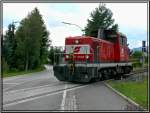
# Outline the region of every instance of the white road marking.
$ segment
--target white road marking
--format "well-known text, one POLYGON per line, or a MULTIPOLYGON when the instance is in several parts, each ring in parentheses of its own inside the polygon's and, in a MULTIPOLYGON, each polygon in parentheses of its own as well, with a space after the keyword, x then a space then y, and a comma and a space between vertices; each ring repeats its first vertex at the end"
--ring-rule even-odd
MULTIPOLYGON (((63 97, 61 105, 61 110, 65 110, 65 108, 66 96, 67 91, 68 90, 64 90, 63 95, 63 97)), ((65 89, 67 88, 67 84, 65 84, 65 89)))
POLYGON ((73 95, 73 110, 77 110, 77 106, 76 99, 75 95, 73 95))
MULTIPOLYGON (((36 97, 29 98, 19 101, 6 104, 3 104, 3 107, 6 107, 18 104, 30 101, 41 98, 46 97, 51 95, 55 95, 63 92, 65 91, 57 91, 59 92, 55 92, 50 94, 43 95, 36 97)), ((66 91, 69 91, 74 90, 88 86, 89 85, 84 85, 82 86, 81 86, 69 89, 66 89, 66 91)))
MULTIPOLYGON (((76 99, 74 92, 70 93, 67 93, 67 90, 64 90, 63 95, 63 97, 60 110, 64 111, 65 110, 77 110, 76 99)), ((66 89, 67 87, 67 83, 65 87, 66 89)))

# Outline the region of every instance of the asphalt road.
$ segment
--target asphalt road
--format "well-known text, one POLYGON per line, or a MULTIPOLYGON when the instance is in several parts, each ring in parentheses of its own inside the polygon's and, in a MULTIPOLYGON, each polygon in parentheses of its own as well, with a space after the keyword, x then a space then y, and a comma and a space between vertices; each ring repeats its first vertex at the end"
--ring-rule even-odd
POLYGON ((3 110, 125 110, 127 105, 129 105, 129 103, 121 97, 115 93, 107 87, 106 87, 102 81, 85 85, 65 82, 61 82, 59 81, 54 77, 52 67, 48 66, 47 65, 47 70, 41 72, 33 73, 29 75, 24 75, 15 77, 11 77, 3 79, 3 110))

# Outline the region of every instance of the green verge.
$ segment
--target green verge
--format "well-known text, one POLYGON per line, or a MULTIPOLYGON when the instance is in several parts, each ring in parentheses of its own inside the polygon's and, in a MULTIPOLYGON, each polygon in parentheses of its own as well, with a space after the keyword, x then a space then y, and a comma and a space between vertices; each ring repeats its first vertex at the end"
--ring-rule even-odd
POLYGON ((137 103, 145 109, 147 109, 148 105, 148 90, 147 77, 145 77, 144 81, 140 82, 141 81, 137 82, 129 81, 124 82, 126 81, 119 81, 121 82, 117 81, 108 81, 107 83, 120 92, 131 99, 137 103))
POLYGON ((46 67, 42 66, 35 69, 26 71, 12 70, 14 71, 5 71, 2 73, 3 77, 3 78, 8 77, 14 76, 18 76, 26 74, 35 72, 39 72, 45 70, 45 68, 46 67))

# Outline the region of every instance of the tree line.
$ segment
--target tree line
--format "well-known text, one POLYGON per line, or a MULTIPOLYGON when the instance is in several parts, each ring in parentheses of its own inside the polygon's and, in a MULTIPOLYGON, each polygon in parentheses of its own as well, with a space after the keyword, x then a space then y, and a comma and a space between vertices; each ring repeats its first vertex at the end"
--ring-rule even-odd
POLYGON ((5 69, 10 70, 16 69, 21 70, 31 70, 36 68, 39 66, 40 66, 46 62, 48 57, 48 48, 51 42, 48 37, 49 37, 49 33, 47 30, 41 15, 38 9, 36 8, 28 14, 25 18, 21 20, 19 27, 16 29, 14 23, 9 24, 8 29, 5 34, 3 40, 3 46, 2 55, 3 65, 5 69))
MULTIPOLYGON (((3 48, 2 52, 3 68, 6 69, 11 70, 15 69, 22 70, 31 70, 44 64, 48 62, 51 64, 55 63, 54 62, 54 53, 57 52, 63 52, 59 49, 61 48, 51 46, 51 41, 49 38, 49 34, 50 34, 47 30, 43 20, 42 16, 37 8, 36 8, 28 14, 25 18, 21 20, 19 27, 15 28, 15 23, 9 24, 8 29, 5 34, 3 40, 3 48)), ((104 5, 106 4, 101 4, 91 12, 90 17, 92 19, 88 19, 86 27, 84 29, 86 37, 87 36, 92 36, 97 37, 98 30, 99 28, 108 29, 112 29, 118 31, 118 24, 114 24, 114 19, 112 18, 113 14, 110 9, 109 9, 104 5)))

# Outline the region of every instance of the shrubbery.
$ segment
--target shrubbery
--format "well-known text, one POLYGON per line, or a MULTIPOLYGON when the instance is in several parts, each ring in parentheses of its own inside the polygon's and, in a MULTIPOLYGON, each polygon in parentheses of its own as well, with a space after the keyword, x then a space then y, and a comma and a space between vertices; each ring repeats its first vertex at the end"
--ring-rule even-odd
POLYGON ((134 68, 141 67, 142 67, 142 63, 140 62, 137 62, 133 63, 133 65, 134 68))

